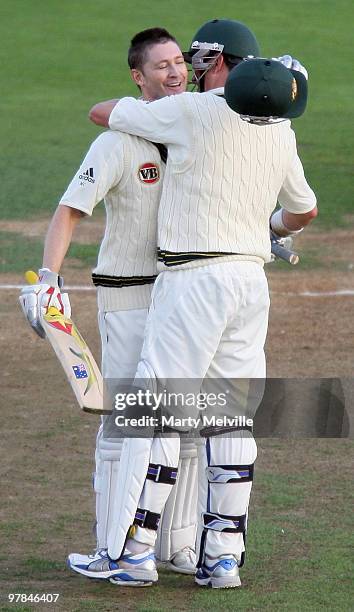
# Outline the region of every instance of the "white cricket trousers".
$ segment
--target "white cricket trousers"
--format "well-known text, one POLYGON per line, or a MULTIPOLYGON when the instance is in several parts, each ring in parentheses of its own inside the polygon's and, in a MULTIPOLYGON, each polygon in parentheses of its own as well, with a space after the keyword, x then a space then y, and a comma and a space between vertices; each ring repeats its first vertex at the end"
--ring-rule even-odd
MULTIPOLYGON (((247 261, 228 261, 192 268, 161 272, 155 283, 145 331, 145 339, 136 375, 136 379, 153 378, 152 387, 169 379, 193 379, 200 380, 206 377, 225 379, 246 378, 244 379, 265 378, 266 373, 264 347, 268 325, 269 297, 267 281, 262 267, 258 263, 247 261)), ((247 482, 234 483, 219 487, 216 494, 212 492, 208 499, 215 500, 215 507, 206 508, 206 492, 210 484, 207 477, 206 460, 200 457, 203 468, 199 476, 199 532, 204 531, 203 515, 207 511, 229 516, 247 515, 251 484, 247 482)), ((224 445, 219 437, 211 438, 209 465, 232 465, 253 464, 257 455, 256 443, 248 431, 224 445)), ((230 534, 208 528, 208 535, 204 540, 205 552, 213 558, 232 550, 240 561, 244 549, 243 533, 230 534)), ((204 443, 200 452, 205 455, 204 443)))
MULTIPOLYGON (((166 561, 185 547, 194 548, 196 527, 197 461, 197 448, 192 440, 182 443, 177 482, 173 495, 168 500, 160 523, 158 543, 156 553, 160 560, 166 561), (192 501, 186 493, 186 489, 190 492, 192 501)), ((105 379, 133 379, 142 349, 147 312, 147 308, 131 310, 107 312, 99 312, 99 324, 102 346, 102 374, 105 379)), ((107 548, 107 539, 109 530, 115 519, 116 491, 122 442, 119 438, 103 439, 103 427, 102 423, 97 434, 96 447, 96 471, 94 477, 94 486, 96 494, 96 531, 98 548, 107 548)))

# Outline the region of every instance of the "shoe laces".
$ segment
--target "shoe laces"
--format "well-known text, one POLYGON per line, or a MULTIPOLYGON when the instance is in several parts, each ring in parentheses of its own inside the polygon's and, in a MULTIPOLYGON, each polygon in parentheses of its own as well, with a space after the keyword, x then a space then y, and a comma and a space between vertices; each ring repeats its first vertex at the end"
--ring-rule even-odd
POLYGON ((98 556, 102 558, 102 557, 107 556, 108 549, 104 548, 96 548, 94 552, 88 556, 93 559, 94 558, 98 556))
POLYGON ((182 552, 189 555, 193 555, 195 554, 194 550, 189 546, 184 547, 181 551, 178 552, 182 552))

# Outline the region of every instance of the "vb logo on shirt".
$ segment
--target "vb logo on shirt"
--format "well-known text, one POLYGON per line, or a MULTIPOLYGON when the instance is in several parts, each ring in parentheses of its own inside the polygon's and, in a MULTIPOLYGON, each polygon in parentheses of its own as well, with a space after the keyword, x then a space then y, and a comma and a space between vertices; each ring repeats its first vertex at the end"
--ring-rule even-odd
POLYGON ((159 180, 160 176, 159 168, 156 164, 149 162, 151 163, 146 163, 139 167, 138 174, 140 180, 145 183, 151 184, 155 183, 159 180))

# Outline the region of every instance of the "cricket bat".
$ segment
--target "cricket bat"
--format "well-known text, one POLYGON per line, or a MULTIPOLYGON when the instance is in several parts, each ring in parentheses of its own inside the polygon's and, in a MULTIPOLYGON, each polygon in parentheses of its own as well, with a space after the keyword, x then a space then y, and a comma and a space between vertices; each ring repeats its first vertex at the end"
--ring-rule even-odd
POLYGON ((275 241, 271 241, 271 251, 274 256, 278 258, 282 259, 286 261, 292 265, 297 265, 299 261, 299 257, 298 254, 280 245, 275 241))
MULTIPOLYGON (((64 371, 80 406, 86 412, 100 414, 110 414, 112 410, 103 410, 103 382, 100 370, 90 350, 75 324, 72 320, 66 317, 56 307, 49 307, 47 313, 41 316, 41 322, 47 338, 55 352, 64 371)), ((27 272, 25 276, 27 281, 33 285, 35 273, 27 272)))

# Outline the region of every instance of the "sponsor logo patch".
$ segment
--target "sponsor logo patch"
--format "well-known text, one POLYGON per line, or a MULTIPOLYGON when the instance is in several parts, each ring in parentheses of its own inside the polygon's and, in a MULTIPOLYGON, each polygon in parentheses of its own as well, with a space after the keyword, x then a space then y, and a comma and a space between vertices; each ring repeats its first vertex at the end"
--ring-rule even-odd
POLYGON ((76 379, 81 379, 88 378, 88 373, 84 364, 83 363, 81 364, 72 366, 76 379))
POLYGON ((154 162, 150 162, 146 163, 139 167, 138 174, 140 180, 145 183, 149 184, 153 184, 160 180, 160 173, 159 168, 154 162))
POLYGON ((93 183, 95 183, 94 174, 93 168, 91 167, 86 170, 86 171, 79 175, 79 179, 82 181, 87 181, 93 183))
POLYGON ((291 100, 293 102, 294 102, 297 96, 298 92, 296 80, 293 77, 292 82, 291 100))

